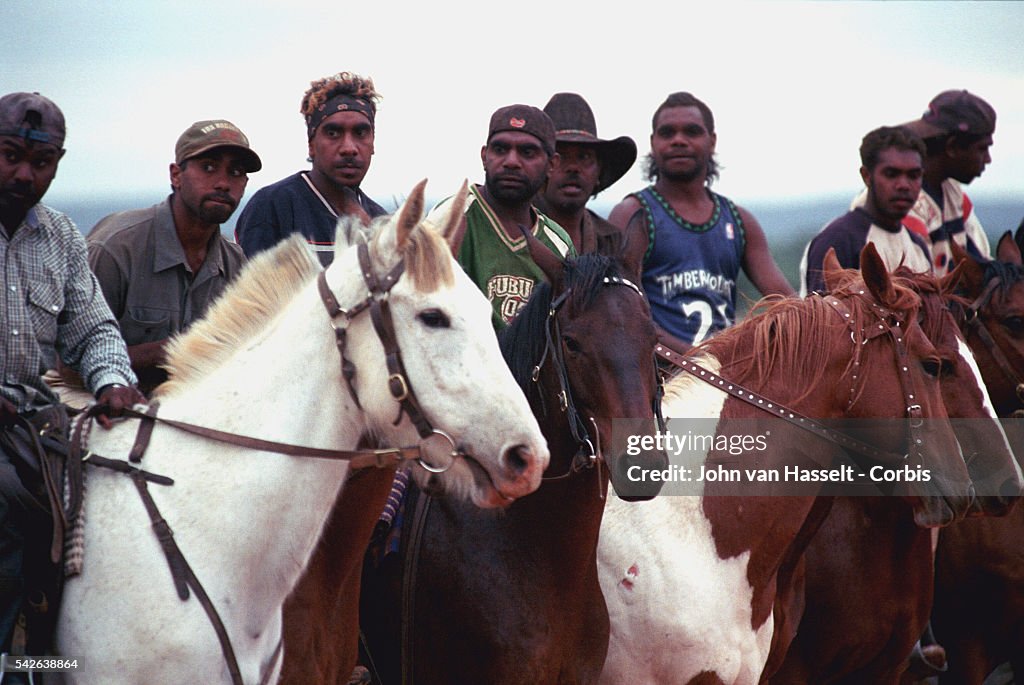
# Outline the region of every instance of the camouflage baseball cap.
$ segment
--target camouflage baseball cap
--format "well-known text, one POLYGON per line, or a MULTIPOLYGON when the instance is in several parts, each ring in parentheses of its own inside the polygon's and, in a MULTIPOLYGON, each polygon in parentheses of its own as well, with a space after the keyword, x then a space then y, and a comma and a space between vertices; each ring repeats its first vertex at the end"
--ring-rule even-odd
POLYGON ((180 165, 184 161, 216 148, 227 147, 234 148, 240 151, 246 165, 246 172, 257 172, 263 167, 259 157, 251 148, 247 137, 231 122, 224 120, 205 120, 193 123, 178 139, 175 149, 175 162, 180 165))

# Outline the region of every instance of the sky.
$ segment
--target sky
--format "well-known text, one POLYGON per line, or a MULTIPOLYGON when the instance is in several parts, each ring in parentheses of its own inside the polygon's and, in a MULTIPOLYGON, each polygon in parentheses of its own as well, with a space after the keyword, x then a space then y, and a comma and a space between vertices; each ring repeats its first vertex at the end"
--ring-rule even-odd
MULTIPOLYGON (((39 91, 60 105, 68 121, 67 152, 45 202, 59 208, 63 199, 103 196, 138 197, 137 208, 157 202, 168 192, 168 169, 177 137, 196 119, 227 118, 244 130, 265 166, 250 176, 247 194, 308 166, 304 123, 297 109, 309 81, 345 70, 372 77, 382 97, 377 116, 376 153, 362 189, 391 208, 422 178, 428 178, 428 198, 452 194, 464 178, 482 183, 480 156, 491 112, 516 101, 542 107, 555 91, 577 91, 592 104, 601 138, 631 135, 643 156, 649 150, 650 116, 669 93, 686 89, 705 101, 715 113, 721 178, 714 188, 738 201, 790 201, 859 191, 859 142, 869 129, 918 118, 938 91, 966 88, 990 101, 998 115, 991 165, 971 187, 973 195, 1024 196, 1024 50, 1020 43, 1024 3, 678 2, 563 3, 523 0, 506 3, 271 0, 1 0, 0 33, 5 55, 0 66, 0 92, 39 91)), ((609 204, 646 184, 639 163, 598 199, 609 204)))

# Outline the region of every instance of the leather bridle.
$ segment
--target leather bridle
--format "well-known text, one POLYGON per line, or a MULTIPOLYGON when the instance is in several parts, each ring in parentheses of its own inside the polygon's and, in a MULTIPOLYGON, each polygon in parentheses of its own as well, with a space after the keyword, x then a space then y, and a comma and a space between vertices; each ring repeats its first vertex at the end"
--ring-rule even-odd
MULTIPOLYGON (((187 601, 191 587, 217 634, 233 685, 244 685, 237 659, 225 626, 211 600, 174 540, 173 531, 160 513, 148 489, 148 482, 173 486, 173 479, 145 471, 134 465, 141 462, 156 422, 206 438, 250 449, 297 456, 349 461, 353 468, 395 466, 410 459, 432 473, 441 473, 447 470, 458 456, 464 456, 449 434, 432 426, 421 408, 405 370, 388 301, 388 294, 404 272, 404 259, 380 279, 374 274, 367 244, 360 243, 357 252, 362 276, 369 292, 365 298, 348 309, 342 308, 326 281, 325 271, 321 271, 317 280, 319 294, 330 318, 340 356, 341 372, 356 407, 362 408, 353 383, 357 368, 346 355, 347 325, 361 313, 369 309, 373 325, 384 349, 390 395, 400 404, 393 426, 406 414, 416 428, 422 442, 437 435, 450 443, 452 461, 440 468, 423 460, 421 445, 409 447, 362 450, 335 450, 307 447, 259 439, 157 416, 158 402, 151 402, 144 413, 133 409, 124 411, 123 416, 138 418, 140 422, 128 461, 109 459, 86 451, 88 423, 98 413, 95 404, 76 424, 71 443, 71 460, 76 463, 87 462, 128 475, 136 486, 166 557, 180 600, 187 601), (333 323, 340 317, 344 318, 340 324, 333 323)), ((261 677, 260 684, 267 682, 281 656, 283 644, 279 642, 261 677)))
POLYGON ((1005 377, 1013 383, 1015 396, 1022 407, 1017 409, 1012 414, 1012 418, 1024 418, 1024 384, 1003 351, 995 341, 980 315, 980 311, 988 305, 995 290, 1003 283, 1000 275, 994 275, 987 282, 984 288, 977 298, 964 310, 964 320, 963 327, 965 334, 975 333, 992 357, 1005 377))
MULTIPOLYGON (((910 436, 907 452, 902 455, 882 450, 840 431, 835 430, 780 403, 720 376, 694 362, 661 342, 656 347, 656 354, 704 382, 765 412, 828 440, 841 447, 884 463, 899 462, 909 459, 911 454, 920 458, 924 442, 920 432, 924 422, 922 408, 917 399, 909 372, 910 362, 904 339, 904 324, 893 312, 876 304, 871 305, 878 317, 878 323, 866 326, 864 331, 855 331, 853 318, 845 304, 833 295, 827 295, 822 298, 843 320, 849 327, 855 345, 859 332, 862 345, 874 338, 887 334, 892 338, 896 354, 900 381, 904 398, 906 416, 909 420, 910 436)), ((851 397, 848 407, 854 403, 858 369, 852 377, 851 397)), ((854 355, 859 361, 859 348, 854 355)))
MULTIPOLYGON (((561 475, 544 477, 543 480, 559 480, 593 467, 603 459, 598 428, 595 419, 588 417, 595 433, 593 439, 573 398, 562 346, 560 327, 557 314, 572 293, 571 287, 551 301, 545 323, 545 346, 541 358, 532 370, 531 380, 538 384, 541 370, 550 356, 559 382, 558 402, 560 410, 566 414, 570 431, 578 449, 567 472, 561 475)), ((616 276, 606 276, 601 280, 604 287, 621 286, 631 289, 646 301, 644 294, 638 286, 628 279, 616 276)), ((653 401, 653 408, 659 422, 659 427, 664 431, 664 422, 661 411, 661 386, 659 381, 656 386, 658 391, 653 401)), ((655 368, 655 380, 660 381, 655 368)))

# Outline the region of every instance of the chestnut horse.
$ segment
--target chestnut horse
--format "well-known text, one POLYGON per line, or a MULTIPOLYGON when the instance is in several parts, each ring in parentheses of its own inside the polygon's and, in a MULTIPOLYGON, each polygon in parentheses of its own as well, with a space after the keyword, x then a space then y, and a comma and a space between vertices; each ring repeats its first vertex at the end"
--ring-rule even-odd
MULTIPOLYGON (((416 564, 407 563, 404 589, 396 577, 382 578, 383 570, 364 578, 363 624, 382 683, 480 684, 595 683, 607 649, 608 619, 597 576, 595 552, 609 474, 615 482, 629 465, 658 468, 665 466, 664 452, 646 452, 629 458, 612 448, 613 419, 633 418, 651 435, 655 427, 656 378, 653 354, 655 335, 646 300, 637 287, 643 243, 629 240, 620 257, 585 253, 564 263, 531 238, 531 252, 550 282, 536 285, 526 306, 499 337, 507 361, 525 390, 548 442, 553 458, 540 490, 496 515, 485 515, 450 498, 431 498, 425 514, 406 512, 414 521, 423 516, 422 539, 416 564)), ((657 487, 633 493, 639 496, 656 494, 657 487)))
MULTIPOLYGON (((839 496, 806 552, 806 607, 795 638, 779 671, 771 677, 771 684, 899 683, 910 653, 927 622, 931 608, 934 572, 932 533, 916 524, 910 504, 899 497, 839 496)), ((958 268, 940 281, 927 274, 915 274, 901 267, 894 272, 898 282, 917 291, 922 299, 922 325, 939 356, 925 365, 926 372, 939 377, 947 413, 958 420, 953 422, 971 476, 979 495, 974 502, 979 515, 1004 515, 1022 489, 1021 475, 993 410, 979 371, 948 306, 961 272, 958 268)), ((834 281, 825 283, 830 289, 842 286, 834 281)))
MULTIPOLYGON (((939 682, 960 685, 979 685, 996 666, 1010 660, 1017 679, 1024 677, 1024 508, 1019 503, 1005 518, 969 519, 941 531, 936 558, 935 598, 931 621, 938 641, 947 649, 948 669, 939 682)), ((961 251, 953 255, 964 261, 962 293, 970 303, 963 326, 999 416, 1016 419, 1005 423, 1018 458, 1024 453, 1024 433, 1019 418, 1024 412, 1024 292, 1024 267, 1019 246, 1007 231, 997 244, 995 261, 979 262, 961 251)))
POLYGON ((693 375, 678 375, 668 383, 664 404, 666 417, 707 417, 716 449, 697 453, 692 468, 722 474, 715 480, 683 483, 683 491, 701 496, 663 496, 628 508, 610 498, 598 549, 600 577, 611 619, 611 639, 602 682, 754 684, 776 669, 792 638, 803 607, 798 561, 831 504, 830 497, 815 497, 820 487, 810 476, 840 477, 877 487, 872 480, 930 468, 931 480, 897 487, 913 497, 915 518, 922 525, 942 525, 964 515, 970 503, 971 483, 944 408, 937 380, 921 367, 939 355, 918 324, 919 295, 893 281, 872 244, 861 255, 863 282, 827 296, 762 302, 755 315, 717 335, 680 362, 700 365, 693 375), (874 430, 856 433, 858 455, 852 464, 840 443, 853 444, 833 432, 827 442, 790 424, 816 423, 808 419, 886 419, 872 422, 874 430), (763 436, 765 445, 737 454, 719 445, 763 436), (770 482, 788 468, 794 475, 790 482, 770 482), (764 476, 768 484, 742 483, 764 476), (767 427, 746 427, 759 418, 767 427), (893 421, 909 415, 923 421, 893 421))

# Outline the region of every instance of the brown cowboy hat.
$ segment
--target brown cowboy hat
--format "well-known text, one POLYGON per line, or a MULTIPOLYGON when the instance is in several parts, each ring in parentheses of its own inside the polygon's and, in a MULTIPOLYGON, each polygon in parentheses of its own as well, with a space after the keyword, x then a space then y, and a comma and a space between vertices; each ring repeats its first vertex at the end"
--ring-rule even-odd
POLYGON ((595 189, 595 194, 616 182, 631 168, 637 158, 637 146, 630 137, 622 136, 612 140, 604 140, 597 137, 596 123, 592 110, 583 97, 575 93, 556 93, 549 101, 543 110, 554 122, 556 142, 583 144, 591 145, 596 149, 601 166, 601 172, 598 185, 595 189))

